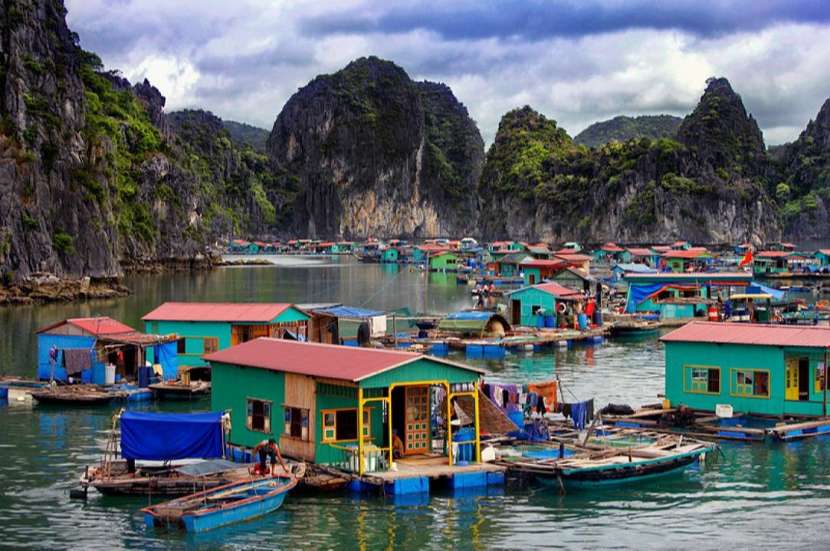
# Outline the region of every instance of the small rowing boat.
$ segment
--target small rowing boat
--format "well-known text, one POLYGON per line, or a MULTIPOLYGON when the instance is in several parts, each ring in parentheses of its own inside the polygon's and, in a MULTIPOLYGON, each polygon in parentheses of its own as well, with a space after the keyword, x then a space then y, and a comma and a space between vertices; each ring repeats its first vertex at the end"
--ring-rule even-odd
POLYGON ((178 527, 190 532, 202 532, 234 523, 250 520, 270 513, 280 508, 288 493, 298 484, 298 477, 292 473, 283 472, 268 478, 235 482, 148 507, 142 509, 147 527, 166 526, 178 527))
POLYGON ((545 458, 541 456, 535 461, 528 456, 520 460, 511 461, 508 467, 512 471, 533 477, 543 484, 557 487, 563 490, 594 488, 606 485, 637 482, 680 471, 704 457, 715 446, 699 441, 675 437, 662 439, 647 445, 627 448, 613 447, 606 449, 577 452, 570 455, 561 452, 553 457, 545 458))
POLYGON ((107 404, 115 400, 127 398, 129 393, 124 391, 106 390, 93 385, 71 385, 59 386, 55 385, 31 391, 31 396, 40 404, 79 405, 96 405, 107 404))
POLYGON ((188 384, 178 381, 163 382, 151 384, 147 387, 161 400, 190 400, 210 393, 212 383, 204 381, 192 381, 188 384))

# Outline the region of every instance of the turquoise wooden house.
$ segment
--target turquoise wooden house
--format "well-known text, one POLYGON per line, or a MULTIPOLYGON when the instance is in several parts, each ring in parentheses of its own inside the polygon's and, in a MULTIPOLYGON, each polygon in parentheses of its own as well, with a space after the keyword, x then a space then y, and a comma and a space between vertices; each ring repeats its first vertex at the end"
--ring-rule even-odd
POLYGON ((351 254, 354 249, 354 242, 343 241, 341 242, 337 242, 332 245, 331 250, 331 254, 351 254))
POLYGON ((525 285, 534 285, 550 279, 556 274, 568 267, 568 263, 562 260, 557 260, 535 259, 528 258, 521 263, 519 267, 523 277, 525 285))
POLYGON ((397 263, 399 259, 399 252, 398 248, 394 247, 388 247, 382 251, 381 256, 381 263, 397 263))
POLYGON ((820 267, 824 268, 830 266, 830 249, 819 249, 814 255, 818 262, 820 267))
POLYGON ((527 253, 522 252, 520 253, 511 253, 504 256, 496 261, 499 275, 505 277, 517 276, 522 272, 521 264, 532 259, 527 253))
POLYGON ((431 271, 436 271, 447 272, 456 271, 461 263, 457 254, 448 251, 435 254, 429 257, 429 267, 431 271))
POLYGON ((666 396, 672 407, 683 405, 697 410, 714 411, 719 403, 731 405, 736 414, 815 416, 827 415, 826 367, 830 343, 830 327, 742 324, 694 321, 664 336, 666 366, 665 379, 666 396))
POLYGON ((779 274, 784 273, 789 271, 788 259, 792 253, 788 251, 762 251, 755 254, 753 258, 753 273, 757 276, 763 277, 766 276, 773 276, 779 274))
POLYGON ((264 439, 274 437, 285 455, 358 473, 387 471, 392 462, 391 442, 395 433, 404 443, 404 456, 396 461, 400 471, 406 471, 406 463, 428 460, 454 466, 453 449, 447 442, 459 442, 456 428, 445 421, 456 416, 450 404, 457 404, 472 420, 467 443, 475 449, 471 462, 479 462, 478 383, 483 372, 472 367, 414 353, 379 349, 369 349, 261 338, 206 356, 212 368, 212 410, 231 412, 230 444, 251 449, 264 439), (432 403, 441 404, 440 415, 433 415, 432 403))
POLYGON ((179 365, 192 366, 206 365, 202 356, 263 336, 294 339, 308 339, 308 323, 311 317, 293 305, 282 303, 210 303, 168 302, 161 305, 143 317, 146 331, 165 335, 174 334, 178 336, 177 353, 179 365))
POLYGON ((623 279, 629 285, 625 312, 630 313, 647 312, 658 313, 662 319, 681 319, 705 316, 710 302, 720 293, 724 299, 736 288, 743 290, 752 282, 752 275, 744 272, 645 273, 629 273, 623 274, 623 279))
POLYGON ((578 291, 563 286, 557 283, 542 283, 513 291, 508 294, 510 309, 510 321, 513 326, 540 327, 560 325, 561 316, 568 314, 573 314, 573 307, 575 303, 584 300, 583 295, 578 291))

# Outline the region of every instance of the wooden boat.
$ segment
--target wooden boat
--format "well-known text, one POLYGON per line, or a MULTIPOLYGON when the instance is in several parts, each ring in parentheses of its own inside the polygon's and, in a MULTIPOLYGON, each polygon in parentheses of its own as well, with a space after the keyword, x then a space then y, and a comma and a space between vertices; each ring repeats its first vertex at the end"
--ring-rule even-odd
POLYGON ((275 511, 282 505, 286 496, 298 483, 298 478, 292 473, 279 473, 272 477, 260 479, 235 482, 142 509, 147 527, 170 526, 178 527, 190 532, 201 532, 238 522, 250 520, 275 511))
POLYGON ((31 396, 41 404, 76 405, 100 405, 107 404, 115 400, 127 398, 129 393, 124 391, 113 391, 103 389, 94 385, 68 385, 64 386, 54 386, 37 389, 31 391, 31 396))
POLYGON ((179 399, 187 400, 199 397, 210 393, 211 387, 211 383, 204 381, 193 381, 188 384, 178 381, 163 382, 151 384, 147 387, 151 389, 158 399, 170 399, 174 400, 179 399))
POLYGON ((233 482, 252 479, 249 471, 250 465, 243 465, 223 460, 213 460, 187 465, 138 466, 131 474, 126 460, 104 462, 86 469, 80 480, 81 487, 85 490, 90 487, 105 495, 146 495, 183 496, 202 490, 210 489, 233 482))
POLYGON ((558 487, 562 490, 573 489, 594 488, 605 485, 637 482, 681 471, 704 456, 715 447, 711 444, 692 440, 684 444, 682 436, 668 444, 657 443, 647 446, 625 449, 610 449, 590 452, 560 459, 545 459, 534 461, 512 462, 512 468, 525 474, 530 474, 541 483, 558 487))

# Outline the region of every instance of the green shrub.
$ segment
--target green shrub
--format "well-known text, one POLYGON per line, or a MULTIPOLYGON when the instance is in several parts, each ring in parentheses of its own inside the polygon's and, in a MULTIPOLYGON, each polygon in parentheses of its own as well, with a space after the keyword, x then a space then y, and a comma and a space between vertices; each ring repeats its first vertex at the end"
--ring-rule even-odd
POLYGON ((69 255, 74 254, 75 250, 72 236, 62 230, 57 230, 52 237, 52 243, 55 250, 64 255, 69 255))

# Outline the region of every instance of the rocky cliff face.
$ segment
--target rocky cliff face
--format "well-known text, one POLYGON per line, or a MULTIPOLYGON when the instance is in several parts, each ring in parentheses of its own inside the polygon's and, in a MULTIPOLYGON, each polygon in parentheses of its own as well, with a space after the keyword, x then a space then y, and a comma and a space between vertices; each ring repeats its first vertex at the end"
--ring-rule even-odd
POLYGON ((761 134, 728 84, 721 80, 710 82, 698 108, 682 122, 679 141, 642 139, 607 144, 594 150, 577 145, 553 122, 528 107, 508 113, 502 120, 496 139, 488 154, 479 190, 482 200, 482 228, 486 237, 519 236, 530 239, 599 241, 611 239, 629 242, 667 241, 680 238, 709 243, 749 240, 757 243, 781 237, 776 211, 757 175, 764 172, 764 163, 755 153, 761 134), (731 119, 731 127, 709 120, 716 105, 719 117, 731 119), (720 138, 713 143, 708 137, 701 137, 704 127, 715 130, 720 138), (734 165, 740 158, 743 166, 734 165), (725 146, 719 140, 736 148, 725 146))
POLYGON ((373 235, 422 237, 463 233, 475 227, 476 217, 474 186, 483 156, 483 145, 479 134, 463 107, 446 87, 430 83, 415 84, 402 69, 390 62, 373 57, 359 59, 335 74, 319 76, 291 97, 276 120, 268 142, 268 151, 279 179, 296 182, 299 192, 295 207, 294 227, 296 232, 314 237, 337 237, 358 238, 373 235))
POLYGON ((276 221, 275 207, 268 204, 266 183, 257 183, 253 173, 268 173, 265 156, 248 156, 231 143, 218 120, 192 119, 213 140, 210 144, 199 142, 183 123, 189 117, 177 116, 171 122, 164 113, 164 96, 147 81, 134 86, 116 74, 104 72, 98 57, 79 48, 78 39, 65 25, 65 10, 60 0, 10 0, 0 4, 0 89, 2 93, 0 137, 0 270, 6 282, 23 279, 36 272, 47 271, 62 276, 118 277, 123 267, 182 260, 188 262, 203 257, 216 238, 249 229, 262 230, 262 223, 276 221))
POLYGON ((773 191, 781 206, 788 236, 795 240, 815 240, 825 242, 830 234, 830 98, 821 107, 815 120, 811 120, 796 141, 784 147, 777 166, 777 184, 773 191))

